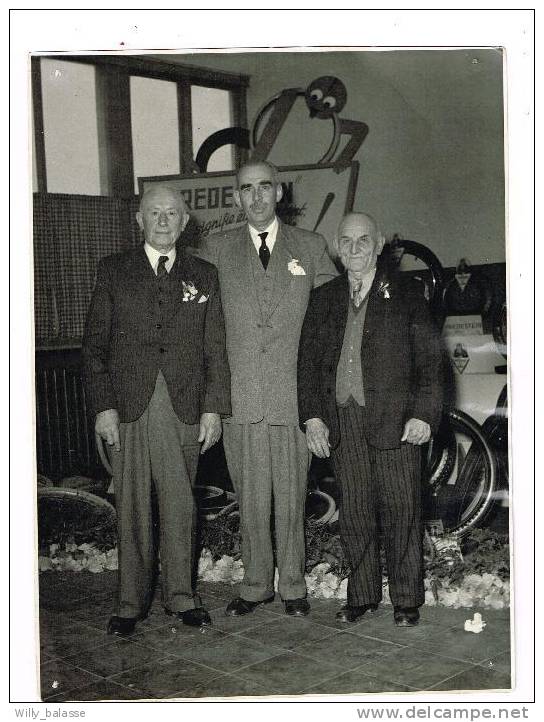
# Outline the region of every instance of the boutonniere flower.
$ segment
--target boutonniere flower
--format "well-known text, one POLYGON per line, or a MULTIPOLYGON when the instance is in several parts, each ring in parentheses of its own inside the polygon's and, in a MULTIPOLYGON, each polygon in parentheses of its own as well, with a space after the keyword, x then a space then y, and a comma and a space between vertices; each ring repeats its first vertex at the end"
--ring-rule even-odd
POLYGON ((182 281, 183 297, 183 302, 189 302, 194 300, 199 293, 199 292, 196 288, 192 282, 188 282, 182 281))
POLYGON ((389 282, 381 281, 378 290, 378 294, 387 300, 391 298, 390 287, 390 286, 389 282))
POLYGON ((292 259, 288 264, 288 268, 289 272, 293 275, 306 275, 304 268, 300 265, 298 259, 292 259))

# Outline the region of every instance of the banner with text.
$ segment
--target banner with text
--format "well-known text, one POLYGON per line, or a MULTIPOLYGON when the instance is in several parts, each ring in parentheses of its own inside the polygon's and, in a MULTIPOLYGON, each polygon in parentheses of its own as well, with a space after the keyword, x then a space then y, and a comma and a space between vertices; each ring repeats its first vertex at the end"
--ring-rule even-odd
MULTIPOLYGON (((331 165, 313 165, 277 168, 283 188, 283 197, 277 208, 278 215, 285 223, 321 233, 330 242, 343 215, 352 210, 359 166, 358 162, 352 162, 349 168, 338 174, 331 165)), ((183 176, 166 176, 144 177, 138 179, 140 195, 152 184, 165 184, 178 189, 185 201, 191 216, 184 240, 190 245, 198 245, 198 240, 214 233, 243 225, 246 221, 244 212, 235 205, 233 194, 237 174, 233 171, 183 176)))

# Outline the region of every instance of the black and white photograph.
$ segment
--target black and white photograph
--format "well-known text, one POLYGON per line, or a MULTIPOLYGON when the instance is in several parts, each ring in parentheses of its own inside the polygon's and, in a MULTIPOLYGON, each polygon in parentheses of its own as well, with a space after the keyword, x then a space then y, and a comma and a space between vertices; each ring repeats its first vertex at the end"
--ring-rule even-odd
MULTIPOLYGON (((493 43, 390 45, 323 43, 174 46, 32 47, 28 54, 30 252, 31 256, 32 477, 24 485, 32 499, 36 631, 37 702, 62 703, 162 701, 414 700, 454 693, 460 703, 479 694, 515 694, 521 633, 513 609, 520 596, 512 563, 520 518, 513 522, 512 400, 517 392, 511 374, 511 316, 508 135, 509 49, 493 43)), ((346 22, 364 19, 365 11, 345 11, 346 22)), ((156 11, 168 18, 183 20, 186 11, 156 11)), ((284 11, 286 22, 313 14, 284 11)), ((259 10, 247 15, 259 30, 259 10)))

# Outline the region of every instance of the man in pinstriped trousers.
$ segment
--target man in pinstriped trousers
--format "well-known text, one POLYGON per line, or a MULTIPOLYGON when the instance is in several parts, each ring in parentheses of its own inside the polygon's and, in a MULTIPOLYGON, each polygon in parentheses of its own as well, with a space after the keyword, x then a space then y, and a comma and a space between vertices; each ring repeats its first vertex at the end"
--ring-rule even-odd
POLYGON ((391 601, 397 626, 414 626, 419 621, 419 608, 424 602, 423 569, 421 534, 420 448, 438 427, 442 404, 442 367, 438 333, 434 327, 425 300, 410 283, 377 263, 385 242, 374 219, 364 213, 351 213, 342 220, 334 244, 347 273, 313 290, 301 334, 298 364, 298 396, 300 420, 306 431, 308 447, 317 457, 330 457, 343 494, 339 520, 341 539, 351 570, 348 581, 347 604, 336 614, 339 621, 354 622, 369 610, 375 610, 382 597, 382 583, 378 527, 383 533, 391 601))

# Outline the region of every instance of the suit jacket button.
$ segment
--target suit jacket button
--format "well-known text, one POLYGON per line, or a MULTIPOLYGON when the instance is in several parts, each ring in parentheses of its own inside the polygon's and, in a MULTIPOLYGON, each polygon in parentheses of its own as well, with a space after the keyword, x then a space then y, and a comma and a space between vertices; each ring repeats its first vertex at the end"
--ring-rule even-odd
POLYGON ((161 347, 160 350, 159 348, 161 354, 166 352, 166 349, 161 347))
POLYGON ((162 324, 161 323, 157 323, 156 326, 157 329, 161 329, 162 328, 162 324))

